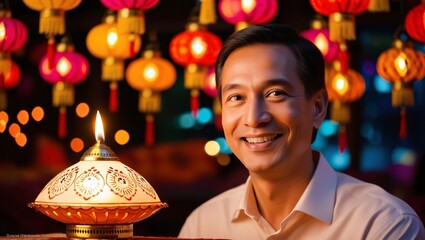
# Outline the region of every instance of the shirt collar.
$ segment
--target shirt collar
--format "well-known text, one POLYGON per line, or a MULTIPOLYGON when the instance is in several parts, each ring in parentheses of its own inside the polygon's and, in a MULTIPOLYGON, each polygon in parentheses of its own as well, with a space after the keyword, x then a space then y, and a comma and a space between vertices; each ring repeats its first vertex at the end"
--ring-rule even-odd
MULTIPOLYGON (((299 211, 312 216, 328 224, 332 222, 333 210, 335 201, 337 180, 337 175, 333 168, 329 164, 322 154, 320 152, 320 157, 315 171, 311 180, 294 209, 294 211, 299 211)), ((244 186, 245 188, 241 196, 232 220, 238 219, 244 212, 247 217, 256 218, 260 217, 253 193, 252 184, 249 176, 244 186)))

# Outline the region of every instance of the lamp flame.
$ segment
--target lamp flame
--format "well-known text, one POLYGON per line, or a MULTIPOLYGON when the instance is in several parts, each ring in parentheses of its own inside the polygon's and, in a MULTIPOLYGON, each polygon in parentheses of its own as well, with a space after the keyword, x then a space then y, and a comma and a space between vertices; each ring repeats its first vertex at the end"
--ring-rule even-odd
POLYGON ((104 134, 104 130, 102 120, 99 111, 97 111, 96 119, 95 132, 96 141, 99 142, 103 143, 105 140, 104 134))

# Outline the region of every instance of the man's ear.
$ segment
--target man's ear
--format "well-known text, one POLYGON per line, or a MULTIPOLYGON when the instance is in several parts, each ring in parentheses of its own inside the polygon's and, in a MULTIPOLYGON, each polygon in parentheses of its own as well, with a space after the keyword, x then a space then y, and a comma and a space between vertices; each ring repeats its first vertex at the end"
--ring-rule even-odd
POLYGON ((328 97, 327 93, 325 89, 321 89, 323 90, 318 91, 314 94, 312 98, 314 106, 313 107, 313 127, 317 129, 318 129, 325 118, 326 117, 328 102, 328 97))

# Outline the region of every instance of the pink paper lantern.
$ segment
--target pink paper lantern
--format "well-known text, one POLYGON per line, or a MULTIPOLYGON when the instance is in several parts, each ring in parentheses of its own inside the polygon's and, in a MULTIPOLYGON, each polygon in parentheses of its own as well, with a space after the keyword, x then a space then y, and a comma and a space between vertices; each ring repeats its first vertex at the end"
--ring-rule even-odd
POLYGON ((312 28, 307 30, 300 33, 300 35, 309 40, 316 45, 321 52, 324 58, 325 62, 329 63, 332 62, 338 58, 339 49, 339 45, 337 42, 333 41, 330 39, 329 30, 324 28, 318 29, 317 29, 312 28))
POLYGON ((48 65, 48 58, 46 54, 41 60, 39 67, 39 71, 43 79, 47 82, 54 84, 54 83, 63 82, 72 84, 76 84, 82 82, 87 76, 89 72, 89 65, 87 59, 82 55, 76 52, 67 51, 65 52, 57 52, 54 57, 54 68, 50 69, 48 65))
POLYGON ((16 19, 4 17, 0 17, 0 52, 10 52, 15 51, 19 49, 24 46, 28 38, 28 31, 26 26, 20 21, 16 19))
POLYGON ((220 16, 227 22, 231 24, 236 25, 236 31, 241 29, 251 24, 259 24, 266 23, 270 21, 276 16, 278 9, 278 0, 254 0, 250 1, 234 0, 220 0, 219 3, 218 8, 220 16))

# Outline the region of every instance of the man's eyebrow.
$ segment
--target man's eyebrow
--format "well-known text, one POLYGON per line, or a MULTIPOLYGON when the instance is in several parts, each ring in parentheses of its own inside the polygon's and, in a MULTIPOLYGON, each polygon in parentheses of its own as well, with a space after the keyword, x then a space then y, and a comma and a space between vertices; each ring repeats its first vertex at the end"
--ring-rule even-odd
MULTIPOLYGON (((275 79, 271 79, 264 81, 266 82, 266 86, 279 85, 292 88, 293 87, 292 83, 287 80, 283 78, 277 78, 275 79)), ((234 89, 239 88, 243 85, 236 83, 232 84, 228 84, 223 86, 222 92, 225 92, 234 89)))

